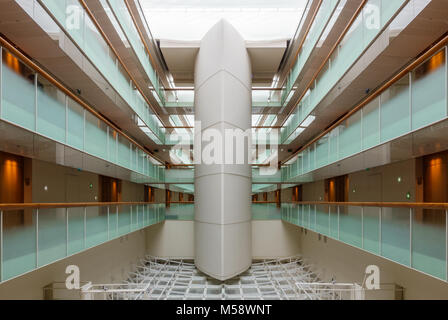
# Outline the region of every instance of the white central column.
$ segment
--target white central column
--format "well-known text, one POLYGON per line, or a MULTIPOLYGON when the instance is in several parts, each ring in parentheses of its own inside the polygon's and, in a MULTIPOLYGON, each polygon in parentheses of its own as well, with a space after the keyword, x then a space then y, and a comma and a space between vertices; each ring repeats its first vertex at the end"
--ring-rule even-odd
POLYGON ((201 126, 202 142, 198 138, 199 130, 195 130, 195 161, 198 156, 197 147, 202 146, 202 163, 195 166, 195 263, 198 269, 210 276, 220 280, 229 279, 245 271, 250 267, 252 258, 251 237, 251 167, 249 159, 247 143, 242 147, 234 140, 234 162, 229 162, 229 149, 225 146, 230 142, 225 135, 235 129, 241 134, 251 129, 251 65, 244 41, 237 31, 225 20, 220 20, 202 39, 195 67, 195 121, 200 121, 201 126), (218 163, 210 163, 210 159, 204 159, 205 154, 209 154, 210 146, 214 146, 213 158, 222 160, 218 163), (223 138, 219 144, 219 136, 223 138))

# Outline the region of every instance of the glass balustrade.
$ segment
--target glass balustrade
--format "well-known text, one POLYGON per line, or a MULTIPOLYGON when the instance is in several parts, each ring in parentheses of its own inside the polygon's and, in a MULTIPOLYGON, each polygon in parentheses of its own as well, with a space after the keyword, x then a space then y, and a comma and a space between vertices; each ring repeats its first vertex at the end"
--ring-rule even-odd
POLYGON ((146 74, 150 80, 153 87, 153 91, 155 97, 161 106, 165 105, 165 99, 163 85, 157 73, 151 64, 151 58, 146 50, 141 38, 125 3, 120 0, 109 0, 105 1, 102 1, 103 7, 105 8, 106 12, 111 9, 115 15, 108 15, 111 20, 117 19, 116 20, 124 33, 129 43, 134 51, 146 74))
MULTIPOLYGON (((296 137, 295 132, 307 119, 311 115, 313 111, 329 92, 352 66, 368 47, 372 44, 374 40, 385 28, 392 20, 406 2, 406 0, 388 1, 390 0, 369 0, 333 53, 322 70, 321 70, 316 79, 299 103, 285 125, 282 129, 281 138, 282 142, 289 142, 296 137)), ((412 20, 415 16, 409 15, 407 19, 412 20)))
POLYGON ((170 206, 166 208, 166 220, 192 221, 194 221, 194 207, 195 207, 194 203, 170 203, 170 206))
POLYGON ((281 208, 278 208, 276 203, 252 203, 252 219, 255 220, 280 220, 281 218, 281 208))
MULTIPOLYGON (((180 87, 175 89, 165 89, 164 92, 165 96, 164 97, 165 104, 163 105, 168 108, 172 107, 175 108, 179 107, 184 108, 194 108, 194 97, 195 93, 193 88, 184 88, 180 87)), ((252 108, 264 108, 266 107, 279 108, 282 106, 281 101, 281 91, 277 89, 264 88, 260 88, 254 87, 252 90, 252 108)))
POLYGON ((367 104, 309 147, 298 154, 297 160, 282 169, 282 181, 292 181, 298 177, 387 142, 438 122, 447 118, 447 71, 446 55, 447 47, 445 47, 397 81, 377 97, 367 104))
POLYGON ((340 0, 330 0, 328 1, 322 1, 322 2, 307 35, 293 66, 289 72, 285 81, 285 83, 282 89, 281 98, 281 105, 283 106, 289 102, 294 93, 293 88, 305 64, 308 60, 313 50, 316 46, 323 33, 326 26, 329 22, 340 0))
POLYGON ((1 106, 0 119, 8 122, 72 148, 141 174, 150 178, 154 181, 163 181, 165 168, 153 164, 149 155, 99 118, 72 99, 42 76, 36 73, 5 48, 1 48, 1 77, 0 81, 1 89, 1 106))
MULTIPOLYGON (((281 170, 272 170, 268 167, 252 167, 252 183, 273 183, 271 184, 282 183, 281 170)), ((173 184, 178 183, 194 183, 194 165, 191 167, 186 167, 179 169, 174 168, 165 170, 165 178, 164 182, 173 184)))
MULTIPOLYGON (((166 220, 193 221, 194 221, 194 203, 170 203, 170 206, 166 208, 166 220)), ((252 203, 252 220, 281 220, 281 209, 277 207, 277 203, 252 203)))
MULTIPOLYGON (((53 16, 67 35, 71 37, 76 44, 90 60, 93 64, 114 89, 140 118, 153 133, 157 138, 155 142, 163 144, 164 140, 164 133, 160 126, 158 119, 145 100, 121 65, 116 57, 89 16, 79 2, 74 0, 62 0, 58 1, 50 0, 42 0, 41 2, 44 6, 53 16)), ((153 86, 158 96, 161 91, 160 85, 158 82, 153 86)), ((153 80, 157 75, 152 75, 153 80)), ((123 19, 122 15, 116 14, 123 19)), ((130 22, 125 25, 129 27, 130 22)), ((136 50, 136 52, 141 52, 141 50, 136 50)), ((124 13, 117 9, 122 14, 124 13)))
POLYGON ((315 204, 283 203, 281 211, 282 220, 329 237, 419 271, 443 280, 447 281, 447 234, 446 228, 448 211, 441 209, 428 209, 422 208, 361 206, 339 204, 315 204))
POLYGON ((80 207, 34 208, 19 210, 0 211, 1 228, 0 233, 0 282, 8 280, 38 268, 127 234, 158 223, 165 220, 165 204, 150 204, 142 203, 140 204, 117 204, 80 207))

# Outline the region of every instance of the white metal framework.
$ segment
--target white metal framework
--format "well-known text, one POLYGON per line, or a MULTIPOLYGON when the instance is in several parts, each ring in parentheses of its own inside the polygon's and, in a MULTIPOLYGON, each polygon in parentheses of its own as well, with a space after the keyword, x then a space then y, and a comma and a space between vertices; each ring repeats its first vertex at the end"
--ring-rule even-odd
POLYGON ((278 299, 285 300, 298 300, 309 299, 308 295, 298 287, 296 283, 315 283, 320 281, 318 275, 312 271, 312 266, 305 263, 301 257, 295 257, 273 260, 266 260, 255 262, 249 270, 239 276, 223 282, 211 278, 200 272, 191 261, 173 260, 148 256, 129 277, 125 284, 115 285, 89 285, 82 287, 82 299, 110 299, 177 300, 270 300, 278 299))

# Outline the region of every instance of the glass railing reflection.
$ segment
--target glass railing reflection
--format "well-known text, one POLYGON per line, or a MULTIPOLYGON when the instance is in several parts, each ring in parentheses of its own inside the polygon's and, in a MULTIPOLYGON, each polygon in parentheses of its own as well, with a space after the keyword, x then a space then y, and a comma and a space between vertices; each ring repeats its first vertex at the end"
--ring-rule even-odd
POLYGON ((76 1, 66 0, 57 1, 49 0, 42 0, 41 2, 44 6, 54 17, 66 34, 70 36, 76 44, 91 61, 113 88, 132 109, 163 144, 164 138, 163 132, 160 128, 155 114, 140 91, 135 88, 136 84, 131 79, 129 75, 120 63, 118 58, 102 36, 100 32, 81 4, 76 1), (72 15, 76 15, 77 19, 72 20, 72 15), (71 21, 76 20, 76 23, 71 21))
POLYGON ((297 203, 284 203, 281 210, 282 220, 307 229, 383 257, 403 265, 447 281, 447 274, 446 229, 448 212, 445 207, 446 204, 440 204, 440 208, 429 208, 422 204, 404 203, 398 206, 385 203, 381 206, 376 204, 348 203, 349 204, 301 202, 297 203))
POLYGON ((377 96, 370 100, 357 111, 345 119, 337 126, 308 147, 298 154, 297 160, 282 169, 282 181, 289 181, 323 167, 385 143, 443 120, 447 117, 447 70, 446 55, 447 47, 444 47, 418 65, 412 70, 403 74, 398 80, 382 91, 378 91, 377 96))
POLYGON ((18 210, 7 208, 0 209, 1 231, 2 236, 1 240, 0 283, 38 268, 127 234, 161 222, 165 219, 165 204, 130 203, 92 204, 83 204, 72 204, 68 207, 63 208, 64 204, 49 204, 35 205, 31 204, 18 210))
POLYGON ((0 97, 2 105, 0 119, 21 127, 45 137, 73 148, 148 177, 156 181, 162 181, 164 176, 164 168, 154 165, 149 154, 115 129, 54 85, 45 77, 37 73, 5 48, 1 47, 1 77, 0 81, 1 91, 0 97))
POLYGON ((384 0, 369 0, 355 20, 350 28, 322 69, 313 83, 304 95, 288 121, 287 125, 283 128, 281 141, 285 142, 307 118, 329 92, 364 52, 391 21, 391 20, 407 1, 403 0, 392 1, 384 0), (375 24, 371 21, 379 21, 375 24))

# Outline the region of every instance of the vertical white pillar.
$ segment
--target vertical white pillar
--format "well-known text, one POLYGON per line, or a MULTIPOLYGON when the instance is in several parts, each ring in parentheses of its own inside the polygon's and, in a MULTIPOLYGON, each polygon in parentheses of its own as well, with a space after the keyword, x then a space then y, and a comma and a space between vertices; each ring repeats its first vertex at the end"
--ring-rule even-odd
MULTIPOLYGON (((195 132, 195 148, 201 145, 204 156, 220 135, 223 143, 214 144, 214 159, 220 159, 220 163, 213 163, 203 158, 201 163, 195 165, 195 263, 198 269, 210 276, 220 280, 229 279, 245 271, 250 267, 252 258, 251 237, 251 166, 248 156, 247 139, 245 144, 246 148, 238 148, 235 139, 234 150, 245 162, 236 162, 236 155, 232 164, 225 160, 229 153, 225 141, 226 131, 238 129, 241 133, 251 129, 251 65, 244 41, 237 31, 225 20, 220 20, 202 39, 195 67, 195 121, 201 121, 201 129, 195 132), (213 138, 208 141, 198 141, 198 133, 213 133, 213 138)), ((195 156, 199 155, 196 149, 195 156)))

